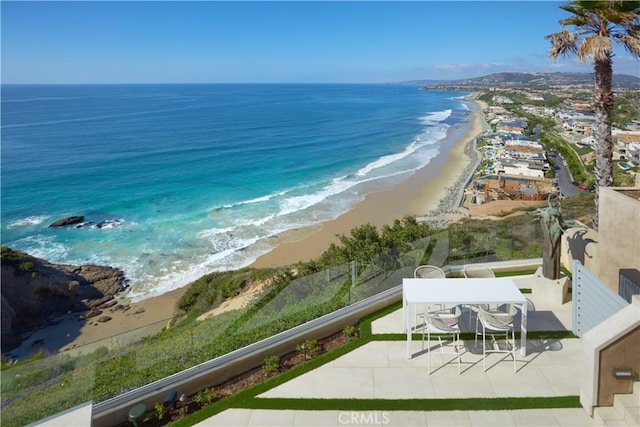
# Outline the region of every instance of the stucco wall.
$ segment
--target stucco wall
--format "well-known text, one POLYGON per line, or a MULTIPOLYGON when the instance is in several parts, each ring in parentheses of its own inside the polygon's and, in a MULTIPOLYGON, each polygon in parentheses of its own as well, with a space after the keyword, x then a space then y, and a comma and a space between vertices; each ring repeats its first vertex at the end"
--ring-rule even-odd
POLYGON ((600 243, 599 253, 600 265, 593 271, 602 281, 610 286, 614 291, 618 292, 619 270, 623 268, 634 268, 640 270, 640 199, 640 188, 629 188, 613 187, 600 189, 599 229, 600 243))
POLYGON ((600 266, 600 238, 599 233, 592 229, 586 228, 571 228, 565 231, 563 235, 561 263, 567 270, 571 271, 573 260, 577 260, 596 276, 600 266))

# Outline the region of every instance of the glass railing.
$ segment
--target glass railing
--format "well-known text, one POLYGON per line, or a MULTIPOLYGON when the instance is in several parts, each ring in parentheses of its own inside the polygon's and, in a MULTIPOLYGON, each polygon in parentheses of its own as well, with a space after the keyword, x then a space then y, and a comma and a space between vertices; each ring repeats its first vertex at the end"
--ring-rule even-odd
MULTIPOLYGON (((399 285, 404 277, 412 277, 416 267, 421 264, 445 265, 504 260, 499 254, 507 252, 514 242, 491 234, 471 236, 472 244, 445 231, 403 246, 402 250, 394 250, 379 254, 365 262, 350 262, 313 274, 287 281, 280 282, 255 293, 244 308, 223 313, 206 320, 174 325, 171 329, 141 337, 143 331, 132 331, 86 347, 13 366, 5 366, 2 371, 2 426, 25 425, 91 400, 98 403, 272 336, 399 285)), ((526 239, 536 238, 536 230, 529 230, 526 239)))

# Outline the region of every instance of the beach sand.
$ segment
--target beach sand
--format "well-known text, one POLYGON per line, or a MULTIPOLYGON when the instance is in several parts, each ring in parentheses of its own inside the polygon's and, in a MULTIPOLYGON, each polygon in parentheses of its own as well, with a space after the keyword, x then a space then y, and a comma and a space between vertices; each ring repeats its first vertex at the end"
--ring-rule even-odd
MULTIPOLYGON (((380 227, 408 215, 423 216, 437 207, 441 199, 448 195, 448 187, 456 183, 470 162, 464 151, 467 144, 485 130, 482 115, 483 103, 475 101, 477 107, 473 113, 470 126, 466 130, 460 124, 450 128, 447 137, 441 142, 442 150, 429 164, 398 185, 370 194, 350 211, 333 220, 311 228, 295 230, 279 235, 275 241, 278 246, 270 252, 258 258, 251 267, 271 267, 287 265, 316 258, 333 243, 339 243, 338 235, 348 235, 353 228, 367 223, 380 227)), ((126 294, 119 296, 123 303, 130 303, 130 310, 105 311, 102 315, 111 317, 110 321, 103 323, 97 322, 97 317, 84 321, 78 320, 78 314, 69 314, 54 325, 34 332, 20 347, 10 354, 20 358, 39 350, 52 354, 61 351, 88 353, 101 346, 116 346, 158 331, 165 327, 177 312, 177 302, 187 289, 182 288, 163 295, 132 303, 127 300, 126 294)))
POLYGON ((130 308, 126 311, 106 309, 98 316, 85 320, 80 320, 80 313, 70 313, 55 320, 50 326, 37 330, 25 337, 20 347, 8 352, 9 356, 18 359, 22 359, 40 351, 46 355, 50 355, 60 352, 72 355, 80 353, 88 354, 100 347, 105 346, 111 348, 126 344, 141 337, 155 333, 166 327, 177 312, 176 304, 187 288, 181 288, 159 296, 133 303, 129 301, 125 293, 115 297, 121 304, 129 304, 130 308), (112 318, 108 322, 102 323, 97 320, 104 315, 112 318))

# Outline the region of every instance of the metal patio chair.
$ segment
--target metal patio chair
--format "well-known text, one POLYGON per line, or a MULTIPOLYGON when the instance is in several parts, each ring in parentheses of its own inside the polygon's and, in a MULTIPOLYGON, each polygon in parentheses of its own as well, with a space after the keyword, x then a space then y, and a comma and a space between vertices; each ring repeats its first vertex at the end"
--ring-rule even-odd
POLYGON ((437 334, 438 344, 441 354, 456 354, 458 369, 458 374, 460 374, 461 364, 461 349, 464 345, 460 339, 460 330, 458 324, 461 313, 460 307, 456 306, 450 311, 424 312, 425 326, 422 337, 422 348, 424 351, 425 333, 427 337, 428 369, 429 374, 431 374, 431 334, 437 334), (444 351, 445 345, 442 340, 443 336, 446 338, 450 336, 452 351, 444 351))
MULTIPOLYGON (((517 314, 517 308, 513 305, 509 304, 506 312, 498 311, 488 311, 479 306, 478 316, 482 331, 483 365, 484 371, 486 371, 486 355, 489 353, 510 353, 513 359, 514 371, 517 372, 516 361, 516 353, 517 349, 515 339, 514 319, 517 314), (500 336, 504 333, 504 348, 500 348, 500 341, 496 340, 496 336, 500 336), (491 341, 491 349, 487 349, 486 342, 488 336, 491 341)), ((477 343, 479 332, 476 328, 476 337, 475 342, 477 343)))

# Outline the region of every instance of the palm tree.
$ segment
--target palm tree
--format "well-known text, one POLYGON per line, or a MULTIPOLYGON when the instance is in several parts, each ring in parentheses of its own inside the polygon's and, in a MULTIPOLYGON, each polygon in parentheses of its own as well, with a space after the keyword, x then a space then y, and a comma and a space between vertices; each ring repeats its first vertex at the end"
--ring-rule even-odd
POLYGON ((560 5, 561 9, 573 15, 559 21, 563 31, 545 36, 551 43, 550 58, 556 59, 560 56, 576 55, 582 63, 593 58, 595 83, 594 90, 594 106, 597 126, 596 135, 596 172, 594 228, 598 230, 598 216, 599 186, 607 187, 613 185, 612 138, 612 113, 614 102, 612 87, 612 75, 613 41, 620 44, 634 56, 640 58, 640 1, 606 0, 599 1, 585 0, 581 1, 571 1, 560 5))

